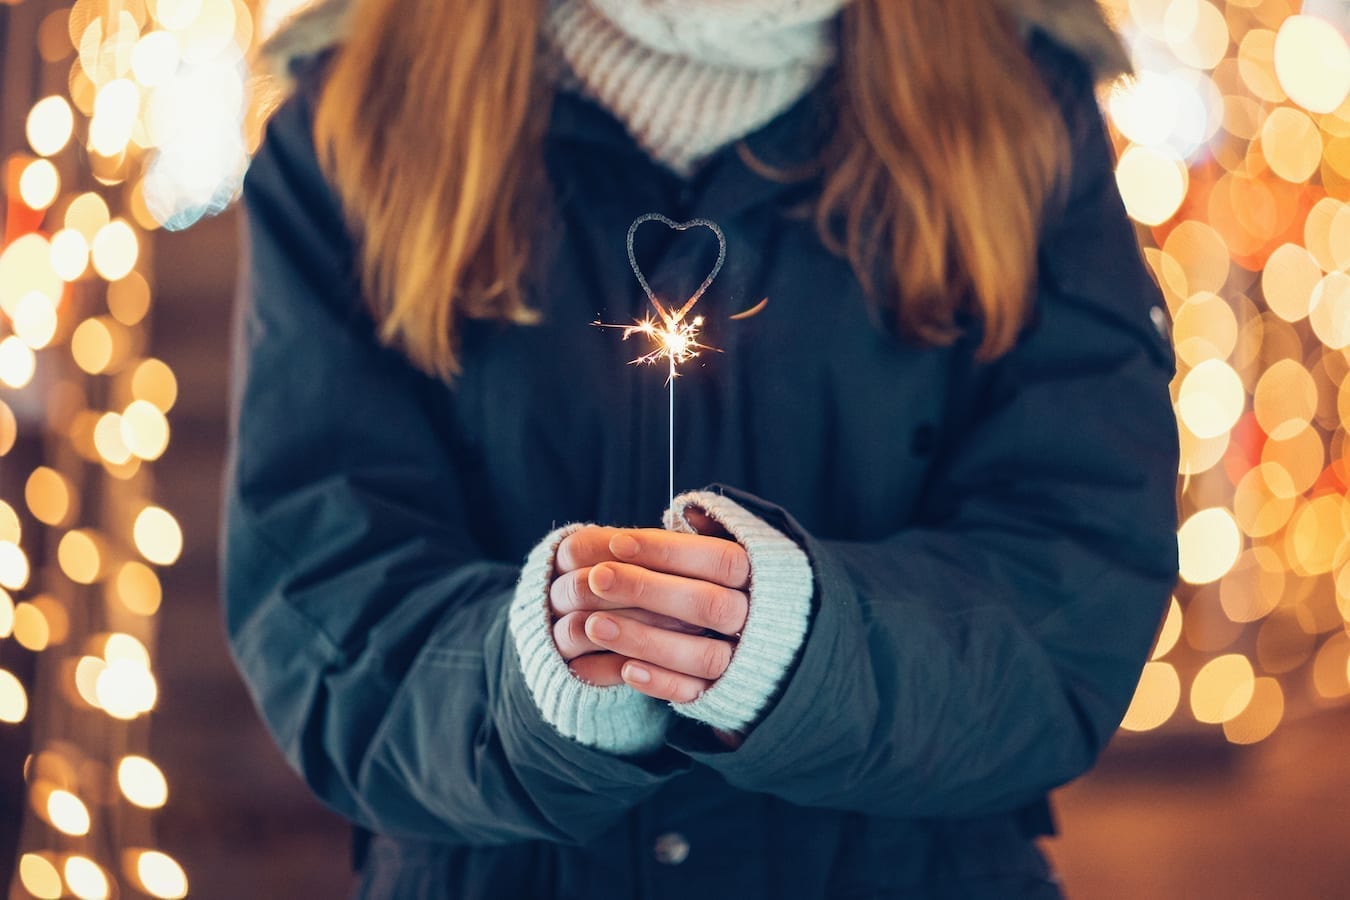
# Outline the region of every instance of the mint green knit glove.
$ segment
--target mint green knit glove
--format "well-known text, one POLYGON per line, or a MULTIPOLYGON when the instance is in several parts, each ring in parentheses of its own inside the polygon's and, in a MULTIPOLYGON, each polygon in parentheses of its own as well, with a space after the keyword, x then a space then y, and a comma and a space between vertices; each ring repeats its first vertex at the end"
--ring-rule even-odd
POLYGON ((529 554, 516 587, 509 614, 509 629, 518 655, 524 680, 542 717, 560 733, 587 746, 617 754, 642 754, 662 746, 671 712, 668 706, 625 685, 595 686, 574 676, 554 643, 548 593, 554 575, 556 548, 567 535, 586 525, 575 522, 552 531, 529 554))
POLYGON ((750 565, 749 606, 747 619, 726 671, 694 701, 669 704, 678 713, 724 731, 738 732, 758 719, 792 664, 808 630, 815 579, 808 557, 798 544, 729 498, 709 491, 695 491, 677 495, 665 516, 666 528, 695 534, 684 514, 690 508, 696 508, 723 527, 746 551, 750 565))

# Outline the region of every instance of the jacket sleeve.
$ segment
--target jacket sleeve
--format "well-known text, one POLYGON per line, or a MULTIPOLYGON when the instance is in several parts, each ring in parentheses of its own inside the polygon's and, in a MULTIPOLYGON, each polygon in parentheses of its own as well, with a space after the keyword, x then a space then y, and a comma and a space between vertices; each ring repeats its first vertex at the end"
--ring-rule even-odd
POLYGON ((796 664, 773 705, 737 750, 725 750, 684 719, 673 726, 670 741, 742 788, 775 794, 791 802, 898 817, 961 817, 1017 810, 1088 769, 1122 719, 1177 574, 1175 489, 1179 449, 1168 384, 1175 371, 1160 293, 1143 261, 1112 176, 1113 153, 1086 72, 1075 69, 1065 102, 1073 152, 1067 202, 1042 239, 1036 321, 1013 350, 971 381, 972 413, 952 423, 914 526, 874 541, 846 542, 814 537, 780 508, 730 488, 728 495, 798 541, 808 554, 815 581, 814 614, 796 664))
POLYGON ((335 199, 317 167, 309 130, 311 98, 298 91, 275 115, 243 184, 245 257, 235 328, 229 451, 223 495, 222 584, 228 640, 261 715, 289 761, 323 801, 374 832, 477 845, 535 839, 577 842, 603 831, 689 761, 668 749, 630 756, 601 751, 569 738, 543 718, 524 678, 508 615, 522 565, 489 559, 476 541, 454 459, 460 447, 447 425, 453 395, 378 342, 358 299, 351 249, 335 199))

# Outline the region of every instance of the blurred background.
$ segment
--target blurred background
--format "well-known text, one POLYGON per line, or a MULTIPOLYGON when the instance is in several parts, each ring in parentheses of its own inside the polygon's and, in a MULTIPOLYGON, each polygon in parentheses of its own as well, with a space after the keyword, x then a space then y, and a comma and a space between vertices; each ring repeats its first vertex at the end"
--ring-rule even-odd
MULTIPOLYGON (((207 0, 0 0, 0 851, 0 882, 13 898, 340 897, 347 890, 347 827, 312 801, 262 731, 225 650, 217 605, 216 535, 237 225, 233 200, 275 93, 248 73, 245 54, 297 4, 207 0)), ((1350 896, 1350 368, 1350 3, 1343 0, 1113 0, 1105 5, 1130 43, 1137 76, 1103 87, 1101 98, 1119 148, 1118 183, 1169 305, 1179 368, 1172 386, 1183 450, 1179 481, 1182 578, 1122 730, 1096 771, 1055 795, 1061 836, 1046 843, 1072 898, 1333 898, 1350 896)))

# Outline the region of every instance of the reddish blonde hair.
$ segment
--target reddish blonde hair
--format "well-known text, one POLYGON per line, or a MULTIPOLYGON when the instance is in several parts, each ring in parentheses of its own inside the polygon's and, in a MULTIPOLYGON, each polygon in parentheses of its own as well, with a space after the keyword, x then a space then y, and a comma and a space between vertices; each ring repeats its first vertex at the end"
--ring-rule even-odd
MULTIPOLYGON (((1041 213, 1068 154, 1063 124, 1008 15, 989 0, 853 0, 841 14, 840 127, 824 158, 823 188, 814 212, 823 241, 850 262, 871 295, 888 299, 900 331, 926 344, 946 345, 960 335, 955 316, 966 303, 984 325, 978 357, 992 360, 1012 346, 1028 311, 1041 213)), ((469 0, 360 0, 320 94, 315 117, 315 141, 321 167, 335 187, 359 246, 361 283, 384 342, 401 349, 420 370, 447 379, 458 373, 457 325, 464 316, 534 322, 521 285, 530 248, 529 208, 543 188, 541 146, 549 95, 538 67, 542 4, 469 0)))

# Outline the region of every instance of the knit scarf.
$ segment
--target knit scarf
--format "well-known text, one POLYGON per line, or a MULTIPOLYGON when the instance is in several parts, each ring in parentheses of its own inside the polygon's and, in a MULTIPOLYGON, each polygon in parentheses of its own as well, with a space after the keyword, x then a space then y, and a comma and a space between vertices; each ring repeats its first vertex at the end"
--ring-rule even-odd
POLYGON ((684 177, 712 152, 764 125, 809 91, 833 61, 835 53, 833 19, 848 0, 552 0, 547 28, 549 38, 566 67, 564 86, 575 88, 612 111, 649 155, 684 177))

